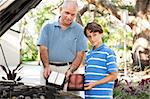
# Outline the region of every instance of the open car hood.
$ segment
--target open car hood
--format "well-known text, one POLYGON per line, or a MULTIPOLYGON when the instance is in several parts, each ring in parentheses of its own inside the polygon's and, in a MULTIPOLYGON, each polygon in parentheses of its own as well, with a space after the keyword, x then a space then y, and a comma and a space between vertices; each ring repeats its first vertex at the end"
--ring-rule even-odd
POLYGON ((0 37, 13 25, 20 19, 31 9, 37 6, 42 0, 1 0, 0 3, 0 37))

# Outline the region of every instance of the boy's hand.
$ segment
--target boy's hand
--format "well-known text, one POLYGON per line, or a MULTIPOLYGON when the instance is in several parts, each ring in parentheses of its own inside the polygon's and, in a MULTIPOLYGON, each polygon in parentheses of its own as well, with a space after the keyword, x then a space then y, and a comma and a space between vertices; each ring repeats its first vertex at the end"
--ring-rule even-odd
POLYGON ((91 82, 91 83, 84 84, 84 90, 90 90, 97 85, 96 84, 95 82, 91 82))

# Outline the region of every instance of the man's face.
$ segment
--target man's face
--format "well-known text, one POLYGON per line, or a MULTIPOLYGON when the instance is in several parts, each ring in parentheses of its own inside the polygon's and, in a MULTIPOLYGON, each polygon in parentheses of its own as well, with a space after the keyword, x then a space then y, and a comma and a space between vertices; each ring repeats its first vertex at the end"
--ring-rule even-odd
POLYGON ((71 6, 72 5, 68 5, 66 6, 61 8, 60 11, 61 17, 61 21, 63 25, 70 25, 73 21, 75 18, 77 13, 77 9, 76 8, 71 6))

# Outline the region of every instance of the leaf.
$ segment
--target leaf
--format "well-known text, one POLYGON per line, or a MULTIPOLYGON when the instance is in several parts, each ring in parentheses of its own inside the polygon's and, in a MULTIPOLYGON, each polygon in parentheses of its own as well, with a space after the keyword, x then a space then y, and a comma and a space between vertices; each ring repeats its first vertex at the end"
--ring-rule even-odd
POLYGON ((17 73, 15 73, 12 75, 14 80, 15 80, 17 73))
POLYGON ((15 80, 12 78, 12 74, 10 70, 9 69, 9 73, 7 75, 7 79, 10 80, 15 80))
POLYGON ((5 67, 6 66, 1 65, 0 66, 7 75, 7 71, 5 67))
POLYGON ((2 77, 3 80, 8 80, 4 77, 2 77))
POLYGON ((19 71, 24 67, 22 66, 17 70, 19 71))
POLYGON ((21 65, 21 61, 17 66, 13 71, 16 71, 21 65))
POLYGON ((22 78, 19 76, 16 81, 20 81, 22 78))
POLYGON ((21 63, 19 63, 16 68, 12 71, 12 76, 14 74, 17 69, 21 66, 21 63))

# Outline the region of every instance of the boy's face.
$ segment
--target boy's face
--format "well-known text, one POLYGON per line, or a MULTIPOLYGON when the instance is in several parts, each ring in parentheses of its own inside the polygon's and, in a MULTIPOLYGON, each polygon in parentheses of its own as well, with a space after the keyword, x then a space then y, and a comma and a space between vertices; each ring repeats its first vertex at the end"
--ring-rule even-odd
POLYGON ((103 33, 95 32, 90 32, 88 29, 86 32, 88 40, 90 41, 93 46, 99 46, 99 45, 101 42, 102 37, 103 33))

